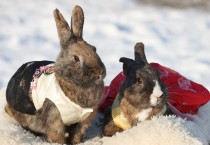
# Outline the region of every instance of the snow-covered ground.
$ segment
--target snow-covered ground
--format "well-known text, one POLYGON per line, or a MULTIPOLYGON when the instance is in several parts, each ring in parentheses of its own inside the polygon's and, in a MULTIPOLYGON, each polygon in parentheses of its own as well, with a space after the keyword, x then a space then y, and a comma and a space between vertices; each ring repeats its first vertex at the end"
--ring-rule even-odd
MULTIPOLYGON (((0 0, 0 86, 1 92, 0 99, 0 128, 1 136, 0 140, 11 137, 2 145, 11 144, 44 144, 41 140, 31 136, 31 134, 12 124, 7 122, 8 119, 3 110, 5 103, 4 89, 1 88, 6 87, 8 80, 21 64, 28 61, 35 60, 55 60, 60 50, 54 19, 52 13, 55 8, 58 8, 63 14, 66 19, 70 21, 71 12, 74 5, 78 4, 84 9, 85 15, 84 34, 84 39, 91 44, 96 46, 98 52, 107 69, 107 76, 105 80, 107 86, 110 82, 121 70, 122 66, 118 61, 120 57, 124 56, 133 58, 133 48, 136 42, 142 41, 146 47, 146 54, 149 62, 157 62, 173 69, 190 79, 205 86, 210 91, 210 43, 210 13, 207 11, 199 11, 191 9, 184 9, 180 10, 169 8, 158 7, 158 8, 142 5, 134 1, 118 0, 107 1, 105 0, 85 1, 79 0, 26 0, 0 0)), ((203 144, 207 144, 205 137, 199 137, 199 135, 210 135, 209 131, 204 131, 204 134, 195 135, 203 144)), ((89 144, 100 144, 103 140, 98 140, 89 144)), ((170 118, 167 120, 172 122, 175 120, 170 118)), ((196 129, 195 125, 190 130, 196 129)), ((190 131, 189 126, 185 131, 190 131)), ((198 140, 194 139, 195 143, 198 140)))

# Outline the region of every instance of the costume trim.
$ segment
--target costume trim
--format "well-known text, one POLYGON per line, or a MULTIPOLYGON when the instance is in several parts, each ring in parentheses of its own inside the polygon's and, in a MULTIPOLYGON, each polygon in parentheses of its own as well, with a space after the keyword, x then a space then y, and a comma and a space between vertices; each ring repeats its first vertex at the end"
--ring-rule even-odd
POLYGON ((36 71, 35 76, 31 85, 32 94, 32 98, 34 105, 37 110, 41 108, 46 98, 50 99, 56 106, 58 109, 60 113, 62 120, 65 125, 68 125, 84 121, 93 111, 93 109, 91 108, 83 108, 76 104, 67 97, 62 90, 59 85, 53 72, 53 65, 48 65, 48 66, 41 68, 40 66, 40 69, 36 71))
MULTIPOLYGON (((129 122, 127 118, 126 119, 123 113, 120 108, 119 94, 117 94, 117 95, 112 106, 112 117, 115 124, 115 125, 124 130, 131 128, 132 126, 129 122)), ((144 121, 149 115, 152 110, 152 108, 148 108, 148 109, 143 110, 137 114, 138 122, 144 121)), ((154 116, 159 116, 164 114, 165 113, 167 109, 165 105, 162 110, 156 115, 154 116)))
POLYGON ((117 95, 114 102, 112 106, 112 117, 115 124, 120 128, 124 130, 128 129, 132 127, 128 120, 125 118, 123 113, 120 108, 119 95, 118 93, 117 95))

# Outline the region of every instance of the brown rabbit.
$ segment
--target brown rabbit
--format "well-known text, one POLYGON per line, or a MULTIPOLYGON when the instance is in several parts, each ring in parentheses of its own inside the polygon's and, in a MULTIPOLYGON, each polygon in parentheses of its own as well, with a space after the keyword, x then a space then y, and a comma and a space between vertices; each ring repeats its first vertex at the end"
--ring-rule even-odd
POLYGON ((137 43, 135 46, 135 60, 127 58, 120 58, 120 62, 123 62, 123 71, 126 77, 126 79, 122 84, 113 104, 112 105, 111 109, 109 109, 105 115, 105 121, 103 135, 108 136, 113 136, 116 132, 120 132, 131 127, 136 125, 139 122, 146 120, 151 119, 152 116, 157 116, 165 113, 168 107, 166 103, 167 101, 167 90, 165 86, 161 80, 160 81, 160 76, 158 72, 148 64, 144 51, 144 47, 143 43, 137 43))
POLYGON ((84 41, 82 37, 84 18, 83 9, 79 6, 75 6, 72 13, 71 24, 71 28, 58 10, 54 10, 54 16, 57 28, 58 36, 60 41, 61 51, 55 63, 51 61, 35 61, 26 63, 19 68, 9 81, 6 93, 7 104, 4 110, 24 128, 27 129, 36 134, 40 134, 46 137, 48 142, 65 143, 75 144, 81 142, 83 137, 95 114, 98 103, 103 93, 104 85, 103 80, 106 74, 106 69, 100 58, 96 52, 96 48, 84 41))

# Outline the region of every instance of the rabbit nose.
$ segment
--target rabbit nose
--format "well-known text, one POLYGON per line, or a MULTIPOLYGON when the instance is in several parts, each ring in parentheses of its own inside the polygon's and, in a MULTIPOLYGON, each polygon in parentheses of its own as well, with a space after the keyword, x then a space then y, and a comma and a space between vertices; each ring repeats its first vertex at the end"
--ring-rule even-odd
POLYGON ((100 74, 102 75, 99 75, 95 78, 98 80, 103 80, 104 78, 104 74, 100 74))
POLYGON ((103 82, 103 78, 105 78, 101 75, 97 75, 99 76, 96 76, 96 81, 94 82, 98 85, 103 82))
POLYGON ((103 72, 102 70, 100 74, 96 76, 96 84, 99 84, 104 81, 103 80, 105 77, 106 73, 103 69, 103 72))
POLYGON ((104 70, 101 71, 101 76, 104 78, 106 74, 106 71, 104 70))
POLYGON ((162 98, 162 95, 158 96, 156 97, 158 98, 162 98))
POLYGON ((159 96, 157 98, 158 101, 162 99, 163 97, 163 95, 159 96))

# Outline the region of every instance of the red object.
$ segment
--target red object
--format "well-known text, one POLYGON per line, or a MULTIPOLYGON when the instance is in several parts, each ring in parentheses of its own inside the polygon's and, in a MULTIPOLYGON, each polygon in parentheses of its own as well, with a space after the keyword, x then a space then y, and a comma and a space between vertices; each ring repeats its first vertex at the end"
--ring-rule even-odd
MULTIPOLYGON (((209 101, 210 99, 210 94, 208 90, 203 86, 188 79, 177 72, 169 68, 163 66, 157 63, 150 63, 150 65, 159 71, 161 75, 161 80, 165 83, 168 88, 169 94, 168 103, 169 103, 174 106, 177 110, 183 113, 196 114, 198 111, 199 107, 203 105, 209 101)), ((102 112, 110 105, 112 104, 119 90, 120 85, 125 79, 125 75, 121 72, 112 80, 111 85, 105 88, 104 98, 102 102, 101 102, 99 106, 99 110, 102 112)))
POLYGON ((99 110, 102 112, 104 112, 107 107, 111 105, 112 105, 113 102, 119 90, 119 88, 121 84, 125 79, 126 78, 124 74, 122 73, 124 72, 121 72, 111 81, 110 86, 106 86, 104 91, 104 95, 102 100, 100 104, 99 105, 99 110))

